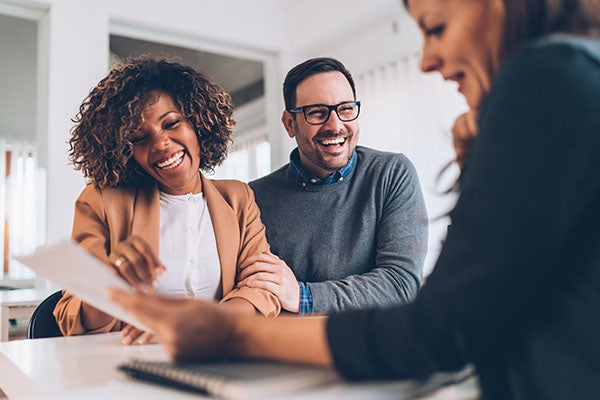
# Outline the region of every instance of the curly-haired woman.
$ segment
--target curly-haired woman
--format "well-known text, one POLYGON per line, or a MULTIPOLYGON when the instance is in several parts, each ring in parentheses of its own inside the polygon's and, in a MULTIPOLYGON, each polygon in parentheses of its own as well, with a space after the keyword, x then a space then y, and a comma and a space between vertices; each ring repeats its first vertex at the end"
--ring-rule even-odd
MULTIPOLYGON (((252 192, 246 184, 236 181, 209 180, 199 171, 210 171, 224 159, 234 126, 230 96, 201 72, 173 61, 143 57, 116 64, 106 77, 100 81, 80 106, 70 141, 70 159, 89 181, 76 202, 72 237, 85 248, 112 268, 130 284, 148 291, 205 299, 218 299, 226 306, 270 316, 278 315, 281 303, 269 292, 249 287, 235 288, 237 266, 249 256, 269 250, 264 228, 252 192)), ((66 292, 53 312, 63 335, 106 332, 122 330, 124 344, 148 342, 150 336, 94 308, 66 292)))

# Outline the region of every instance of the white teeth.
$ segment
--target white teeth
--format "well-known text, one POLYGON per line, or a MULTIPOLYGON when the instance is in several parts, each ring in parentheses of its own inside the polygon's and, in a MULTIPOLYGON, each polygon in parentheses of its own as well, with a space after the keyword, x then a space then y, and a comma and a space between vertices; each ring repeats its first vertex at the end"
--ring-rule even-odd
POLYGON ((344 143, 346 139, 342 137, 335 137, 337 138, 332 138, 320 140, 319 143, 323 145, 331 145, 342 144, 344 143))
POLYGON ((163 161, 159 162, 156 163, 156 166, 162 169, 168 170, 177 167, 183 160, 184 152, 180 151, 167 159, 163 161))

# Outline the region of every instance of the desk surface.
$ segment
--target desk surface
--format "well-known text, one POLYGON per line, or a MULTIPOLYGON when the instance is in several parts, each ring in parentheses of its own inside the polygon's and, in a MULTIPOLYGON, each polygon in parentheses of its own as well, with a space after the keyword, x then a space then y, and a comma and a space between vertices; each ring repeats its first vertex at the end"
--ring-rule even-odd
MULTIPOLYGON (((122 399, 143 398, 198 399, 204 396, 129 380, 116 370, 117 365, 131 358, 144 358, 156 360, 164 360, 169 359, 161 346, 155 344, 143 346, 125 346, 121 344, 119 332, 95 335, 0 342, 0 387, 10 399, 28 396, 43 399, 63 399, 88 398, 88 400, 101 398, 122 399)), ((340 383, 314 391, 296 394, 289 398, 300 399, 360 399, 364 398, 395 399, 401 398, 402 382, 360 384, 340 383)), ((467 386, 457 390, 453 388, 445 389, 427 398, 438 400, 473 399, 473 388, 467 386)))
POLYGON ((159 345, 135 346, 125 346, 120 343, 120 333, 95 335, 0 342, 0 387, 9 398, 14 397, 37 395, 75 387, 93 385, 119 377, 116 365, 133 357, 160 359, 168 359, 165 353, 159 345))
POLYGON ((16 307, 36 305, 51 293, 51 291, 47 289, 16 289, 14 290, 0 290, 0 306, 9 306, 16 307))

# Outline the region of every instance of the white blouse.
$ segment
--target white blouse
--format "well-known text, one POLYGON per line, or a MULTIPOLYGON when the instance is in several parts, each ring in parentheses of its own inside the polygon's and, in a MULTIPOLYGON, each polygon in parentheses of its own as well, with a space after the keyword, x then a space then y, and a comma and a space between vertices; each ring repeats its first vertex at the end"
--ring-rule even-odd
POLYGON ((160 235, 159 256, 161 261, 166 268, 166 272, 158 277, 157 293, 215 300, 221 281, 221 267, 213 227, 206 200, 202 193, 197 194, 173 195, 160 192, 160 235))

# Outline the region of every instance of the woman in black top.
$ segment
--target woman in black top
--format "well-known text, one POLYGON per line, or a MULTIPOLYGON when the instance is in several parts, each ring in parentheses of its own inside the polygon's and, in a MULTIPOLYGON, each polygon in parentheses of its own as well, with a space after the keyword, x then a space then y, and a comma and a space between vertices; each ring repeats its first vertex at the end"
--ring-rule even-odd
POLYGON ((436 371, 452 371, 473 362, 480 378, 483 399, 600 399, 600 185, 600 1, 587 0, 408 0, 406 6, 424 35, 422 70, 440 72, 446 79, 455 80, 477 119, 477 136, 466 151, 458 201, 451 214, 452 224, 437 264, 414 304, 381 310, 352 311, 321 318, 282 318, 271 320, 239 316, 203 303, 175 301, 142 294, 113 293, 113 298, 154 329, 169 352, 177 359, 225 354, 332 365, 350 379, 424 377, 436 371), (205 319, 186 320, 192 311, 205 319))

